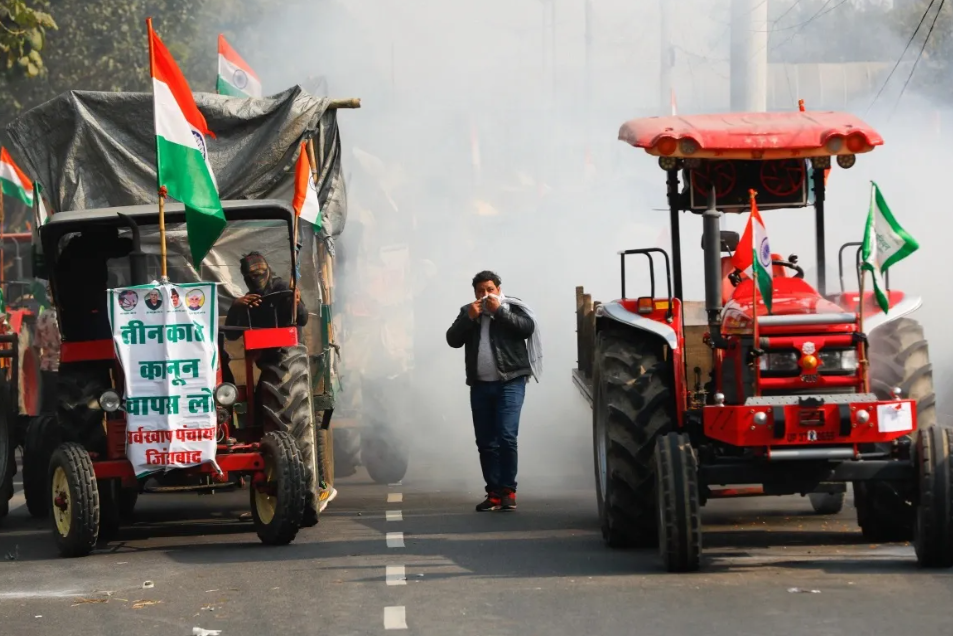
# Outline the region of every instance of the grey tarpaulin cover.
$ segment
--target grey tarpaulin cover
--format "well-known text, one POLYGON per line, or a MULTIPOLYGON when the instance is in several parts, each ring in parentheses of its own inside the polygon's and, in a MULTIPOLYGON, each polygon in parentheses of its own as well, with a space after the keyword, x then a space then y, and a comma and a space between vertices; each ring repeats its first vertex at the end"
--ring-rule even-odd
MULTIPOLYGON (((71 91, 28 111, 9 124, 5 129, 26 172, 41 182, 54 212, 154 203, 157 197, 153 94, 71 91)), ((346 219, 346 196, 341 168, 340 138, 334 109, 328 109, 329 99, 310 95, 298 86, 271 97, 244 99, 205 93, 194 93, 195 100, 215 138, 207 139, 210 157, 222 200, 275 198, 290 201, 293 194, 294 165, 302 141, 314 137, 316 154, 322 168, 319 192, 325 233, 335 237, 342 232, 346 219)))

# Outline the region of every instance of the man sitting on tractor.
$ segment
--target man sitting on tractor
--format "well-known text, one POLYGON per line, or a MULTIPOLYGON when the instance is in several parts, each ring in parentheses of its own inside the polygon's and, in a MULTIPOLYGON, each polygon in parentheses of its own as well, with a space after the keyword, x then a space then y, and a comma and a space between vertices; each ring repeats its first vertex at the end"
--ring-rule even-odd
MULTIPOLYGON (((258 252, 251 252, 241 259, 240 267, 248 292, 234 301, 227 314, 225 322, 225 327, 265 328, 290 326, 292 322, 290 288, 281 278, 274 275, 265 257, 258 252)), ((222 337, 235 341, 243 334, 240 329, 225 329, 220 336, 220 349, 222 357, 223 381, 234 382, 229 364, 230 360, 222 337)), ((294 293, 298 340, 302 342, 303 328, 308 322, 307 308, 301 300, 299 290, 295 289, 294 293)))
MULTIPOLYGON (((290 288, 281 278, 274 275, 265 257, 258 252, 251 252, 240 260, 241 272, 248 290, 247 294, 235 300, 227 314, 225 325, 231 327, 261 328, 284 327, 292 325, 292 296, 290 288)), ((308 312, 300 297, 300 291, 296 289, 293 295, 296 302, 297 326, 299 341, 302 337, 302 327, 306 325, 308 320, 308 312)), ((236 340, 242 334, 238 331, 228 330, 225 336, 230 340, 236 340)))

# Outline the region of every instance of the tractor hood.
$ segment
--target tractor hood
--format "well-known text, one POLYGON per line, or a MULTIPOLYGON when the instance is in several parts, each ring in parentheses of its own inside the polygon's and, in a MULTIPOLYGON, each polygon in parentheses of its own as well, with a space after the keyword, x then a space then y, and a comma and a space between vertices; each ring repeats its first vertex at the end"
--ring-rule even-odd
MULTIPOLYGON (((783 277, 775 277, 772 284, 772 315, 825 314, 844 313, 845 309, 821 296, 808 284, 802 279, 783 277)), ((723 325, 726 332, 742 329, 750 329, 754 289, 752 280, 746 279, 741 282, 724 308, 722 314, 723 325)), ((758 293, 758 317, 767 316, 768 312, 760 293, 758 293)))

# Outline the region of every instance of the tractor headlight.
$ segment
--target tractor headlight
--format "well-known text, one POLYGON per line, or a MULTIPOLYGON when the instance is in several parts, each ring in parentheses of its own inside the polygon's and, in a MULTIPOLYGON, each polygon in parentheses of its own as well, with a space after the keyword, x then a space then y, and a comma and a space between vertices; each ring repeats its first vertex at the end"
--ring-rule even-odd
POLYGON ((775 353, 766 353, 760 357, 760 368, 764 371, 798 371, 798 355, 794 352, 777 352, 775 353))
POLYGON ((103 411, 110 413, 118 411, 121 405, 121 400, 119 394, 112 390, 108 390, 103 392, 99 399, 99 404, 103 411))
POLYGON ((217 404, 224 407, 230 407, 237 401, 238 393, 236 386, 230 383, 222 383, 215 388, 214 397, 217 404))
POLYGON ((849 350, 833 350, 827 351, 823 350, 819 352, 819 356, 822 362, 822 369, 829 371, 839 370, 855 372, 858 366, 857 353, 853 348, 849 350))

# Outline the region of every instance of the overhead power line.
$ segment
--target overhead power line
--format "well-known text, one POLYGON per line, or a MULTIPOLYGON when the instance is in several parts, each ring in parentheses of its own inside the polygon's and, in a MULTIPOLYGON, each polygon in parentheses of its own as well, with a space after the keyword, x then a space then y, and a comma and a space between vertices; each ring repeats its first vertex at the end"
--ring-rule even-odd
MULTIPOLYGON (((936 0, 931 0, 923 14, 919 22, 894 66, 891 70, 875 97, 865 111, 865 116, 875 104, 881 96, 889 82, 901 63, 911 45, 912 45, 919 31, 920 30, 936 0)), ((938 10, 937 15, 940 15, 938 10)))
POLYGON ((940 0, 939 6, 919 52, 908 77, 903 86, 892 111, 891 116, 899 104, 915 72, 917 66, 924 52, 926 46, 935 27, 946 0, 940 0))

